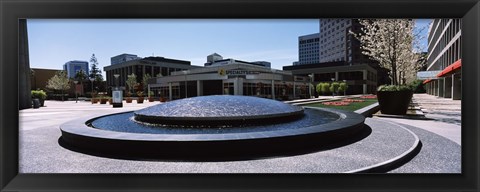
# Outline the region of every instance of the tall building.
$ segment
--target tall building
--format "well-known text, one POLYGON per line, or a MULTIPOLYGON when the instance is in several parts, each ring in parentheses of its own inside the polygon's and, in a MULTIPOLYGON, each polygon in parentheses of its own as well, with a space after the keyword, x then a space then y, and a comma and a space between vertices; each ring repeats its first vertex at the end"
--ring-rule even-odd
POLYGON ((427 93, 433 95, 446 98, 461 99, 461 60, 462 56, 461 47, 461 19, 434 19, 429 29, 428 42, 427 69, 428 70, 423 72, 430 75, 424 82, 427 88, 427 93))
POLYGON ((311 34, 298 37, 298 47, 299 59, 297 63, 294 63, 294 65, 310 64, 319 63, 319 33, 314 33, 316 34, 311 34))
POLYGON ((74 78, 77 72, 81 70, 84 71, 87 76, 89 75, 89 70, 88 63, 87 61, 83 61, 73 60, 75 61, 70 61, 66 63, 63 65, 63 69, 67 72, 67 77, 70 78, 74 78))
POLYGON ((330 62, 345 61, 347 65, 364 64, 370 64, 375 63, 366 56, 361 53, 360 42, 349 32, 359 33, 361 29, 361 26, 358 19, 320 19, 320 39, 319 46, 320 54, 319 59, 320 63, 326 62, 330 62))
POLYGON ((142 58, 137 56, 138 55, 130 54, 122 54, 120 55, 116 55, 118 56, 111 57, 111 65, 113 65, 129 61, 133 60, 137 60, 142 58))
POLYGON ((363 55, 360 48, 360 42, 349 32, 359 33, 361 29, 358 19, 319 19, 320 26, 318 34, 313 34, 299 37, 299 61, 292 66, 284 66, 283 70, 291 71, 293 75, 305 76, 309 76, 311 82, 315 85, 321 82, 345 81, 349 86, 346 94, 361 94, 374 93, 378 84, 385 84, 386 72, 380 68, 376 62, 363 55), (310 58, 304 54, 318 55, 317 62, 310 63, 302 62, 302 58, 310 58), (318 37, 317 49, 310 49, 302 50, 302 48, 312 46, 318 37), (304 42, 305 46, 301 46, 301 38, 307 40, 304 42), (316 52, 310 53, 311 50, 316 50, 316 52), (306 53, 301 51, 307 51, 306 53))

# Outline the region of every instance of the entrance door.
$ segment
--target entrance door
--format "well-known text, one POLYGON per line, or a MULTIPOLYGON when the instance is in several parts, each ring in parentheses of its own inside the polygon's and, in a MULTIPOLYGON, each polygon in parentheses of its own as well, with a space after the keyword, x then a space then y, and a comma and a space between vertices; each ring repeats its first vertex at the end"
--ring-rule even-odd
POLYGON ((207 96, 208 95, 222 95, 223 93, 223 81, 221 80, 205 80, 201 83, 203 83, 203 95, 207 96))

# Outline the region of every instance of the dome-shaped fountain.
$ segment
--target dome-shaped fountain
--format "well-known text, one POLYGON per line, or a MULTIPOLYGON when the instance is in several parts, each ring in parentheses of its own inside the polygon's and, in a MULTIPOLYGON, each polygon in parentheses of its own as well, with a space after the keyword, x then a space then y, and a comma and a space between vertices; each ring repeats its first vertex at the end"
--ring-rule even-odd
POLYGON ((302 107, 286 104, 282 102, 274 100, 254 97, 242 96, 220 95, 218 96, 206 96, 189 98, 156 105, 140 110, 134 112, 134 118, 137 122, 155 125, 160 125, 200 127, 211 127, 220 126, 224 127, 241 126, 285 122, 292 121, 303 117, 304 111, 302 107))
POLYGON ((251 156, 264 156, 277 155, 284 152, 301 151, 312 149, 338 142, 357 136, 363 130, 365 117, 352 112, 330 109, 296 106, 269 99, 245 96, 215 95, 182 99, 163 103, 136 111, 81 118, 63 124, 60 128, 62 132, 61 143, 68 148, 95 155, 118 156, 129 158, 210 158, 214 157, 229 158, 251 156))

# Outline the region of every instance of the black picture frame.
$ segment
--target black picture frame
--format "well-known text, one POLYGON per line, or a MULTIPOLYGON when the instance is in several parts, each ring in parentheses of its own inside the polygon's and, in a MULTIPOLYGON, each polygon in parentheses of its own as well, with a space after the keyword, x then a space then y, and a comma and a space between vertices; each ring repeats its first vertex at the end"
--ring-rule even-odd
POLYGON ((97 0, 40 0, 36 1, 26 0, 0 0, 0 35, 1 39, 0 58, 0 187, 2 191, 139 191, 150 190, 223 191, 232 190, 265 191, 269 190, 337 191, 479 191, 479 116, 479 85, 480 7, 478 0, 329 0, 322 1, 318 0, 247 0, 242 1, 228 0, 187 0, 173 1, 97 0), (437 18, 462 18, 462 125, 462 174, 245 174, 18 174, 18 81, 18 38, 18 20, 24 18, 220 18, 437 18))

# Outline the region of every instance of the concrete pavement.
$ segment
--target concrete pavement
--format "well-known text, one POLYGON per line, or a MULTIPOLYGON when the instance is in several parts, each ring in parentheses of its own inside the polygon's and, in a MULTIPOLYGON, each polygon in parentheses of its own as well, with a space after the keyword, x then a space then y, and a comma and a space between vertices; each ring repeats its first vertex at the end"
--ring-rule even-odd
POLYGON ((425 116, 428 120, 410 119, 395 118, 375 117, 376 118, 387 119, 391 121, 420 128, 439 135, 448 139, 460 145, 461 145, 461 100, 453 100, 446 98, 441 98, 434 96, 426 94, 413 94, 412 102, 418 106, 424 112, 425 116))
MULTIPOLYGON (((326 149, 310 153, 260 159, 233 161, 207 162, 195 162, 152 160, 135 160, 115 159, 89 155, 68 150, 59 145, 58 140, 62 136, 58 126, 67 121, 85 116, 96 115, 135 110, 154 105, 160 102, 137 104, 136 102, 129 104, 124 103, 124 108, 113 108, 109 105, 92 104, 88 102, 83 102, 68 101, 64 102, 52 101, 46 101, 46 106, 38 109, 26 109, 19 112, 20 125, 19 136, 19 173, 335 173, 351 171, 374 165, 380 164, 398 156, 410 148, 413 140, 405 130, 406 128, 417 134, 424 145, 419 155, 403 166, 390 172, 407 173, 411 172, 430 173, 459 173, 461 169, 461 146, 445 138, 424 130, 432 129, 438 132, 439 128, 432 128, 431 123, 438 123, 441 128, 455 132, 456 130, 447 126, 441 121, 429 121, 422 125, 417 120, 414 126, 409 125, 413 123, 408 121, 396 123, 402 119, 378 118, 366 118, 366 125, 372 128, 370 135, 358 141, 331 149, 326 149), (448 149, 448 153, 438 153, 439 149, 448 149), (431 164, 433 158, 436 164, 431 164), (405 122, 408 126, 401 126, 405 122), (418 129, 417 125, 424 126, 418 129)), ((447 137, 449 132, 445 130, 447 137)))

